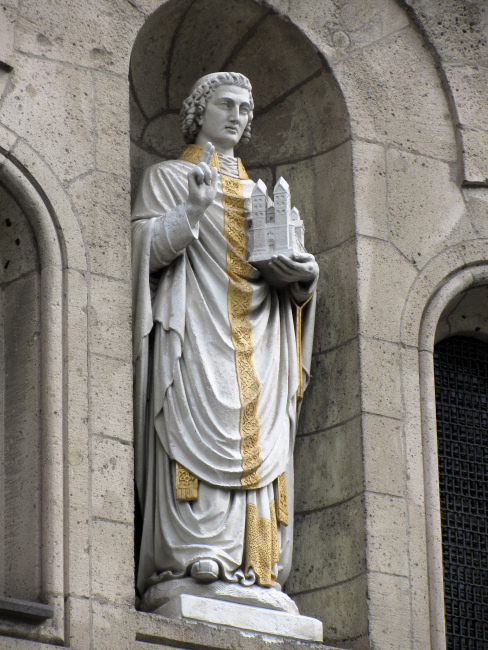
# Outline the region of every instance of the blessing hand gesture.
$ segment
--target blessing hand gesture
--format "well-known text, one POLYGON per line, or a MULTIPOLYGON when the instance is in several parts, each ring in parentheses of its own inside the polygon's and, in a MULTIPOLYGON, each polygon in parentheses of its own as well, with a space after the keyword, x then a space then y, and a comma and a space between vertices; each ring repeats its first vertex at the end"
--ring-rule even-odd
POLYGON ((217 191, 218 173, 217 168, 209 168, 215 149, 211 143, 207 142, 203 150, 199 163, 192 169, 188 175, 188 184, 189 194, 187 202, 187 215, 192 229, 203 216, 205 211, 213 201, 217 191))

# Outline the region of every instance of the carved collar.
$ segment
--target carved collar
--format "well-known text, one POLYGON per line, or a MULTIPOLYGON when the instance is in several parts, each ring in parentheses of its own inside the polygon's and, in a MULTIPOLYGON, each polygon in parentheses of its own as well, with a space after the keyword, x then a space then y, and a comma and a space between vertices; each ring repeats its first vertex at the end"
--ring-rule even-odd
MULTIPOLYGON (((190 143, 180 156, 180 160, 181 160, 195 164, 198 164, 204 147, 190 143)), ((248 176, 240 158, 237 158, 238 171, 240 180, 248 180, 248 176)), ((217 153, 214 152, 209 168, 216 167, 218 170, 220 174, 221 172, 217 153)))

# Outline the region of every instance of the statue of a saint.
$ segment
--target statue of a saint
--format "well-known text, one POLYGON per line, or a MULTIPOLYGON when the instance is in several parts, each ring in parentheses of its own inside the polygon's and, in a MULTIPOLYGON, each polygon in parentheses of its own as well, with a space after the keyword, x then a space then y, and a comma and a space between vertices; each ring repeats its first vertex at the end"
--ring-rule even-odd
POLYGON ((311 254, 301 253, 292 257, 274 256, 268 264, 267 276, 275 276, 277 288, 246 260, 246 238, 250 221, 251 194, 255 185, 233 151, 240 140, 249 140, 253 109, 250 80, 238 73, 218 72, 199 79, 182 107, 182 132, 188 145, 178 160, 157 163, 145 170, 133 210, 133 248, 136 480, 143 521, 137 584, 142 597, 152 585, 183 579, 203 584, 219 581, 243 586, 278 587, 286 580, 291 564, 293 509, 293 450, 299 400, 309 375, 318 267, 311 254))

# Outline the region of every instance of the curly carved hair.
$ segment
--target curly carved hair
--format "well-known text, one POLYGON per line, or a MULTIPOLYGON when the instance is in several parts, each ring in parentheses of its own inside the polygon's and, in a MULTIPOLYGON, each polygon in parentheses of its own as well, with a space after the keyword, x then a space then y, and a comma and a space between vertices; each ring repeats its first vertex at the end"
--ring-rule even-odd
POLYGON ((240 73, 230 72, 217 72, 203 77, 196 82, 190 94, 185 100, 180 111, 181 129, 186 144, 190 144, 194 143, 199 130, 198 120, 204 113, 208 100, 212 95, 216 88, 222 85, 229 85, 241 87, 249 90, 251 109, 249 115, 249 119, 242 136, 241 141, 248 142, 251 136, 251 122, 253 118, 253 107, 252 88, 249 79, 240 73))

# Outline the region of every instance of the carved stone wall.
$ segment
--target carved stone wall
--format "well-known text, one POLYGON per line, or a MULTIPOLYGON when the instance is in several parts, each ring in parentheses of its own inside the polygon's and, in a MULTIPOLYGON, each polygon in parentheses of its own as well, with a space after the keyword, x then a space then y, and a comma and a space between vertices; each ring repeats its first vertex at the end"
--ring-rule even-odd
MULTIPOLYGON (((294 568, 287 587, 303 612, 322 618, 328 642, 346 649, 443 650, 443 600, 436 504, 435 419, 432 410, 432 348, 439 319, 439 332, 457 331, 465 307, 485 299, 488 228, 486 11, 482 0, 319 0, 86 0, 0 0, 0 179, 22 210, 38 243, 29 254, 32 276, 40 278, 37 296, 41 337, 38 387, 40 406, 29 402, 29 434, 39 441, 25 455, 41 484, 40 576, 27 585, 32 597, 53 608, 54 617, 41 624, 0 615, 0 645, 10 650, 34 650, 64 644, 76 650, 126 648, 265 648, 266 641, 204 626, 164 621, 134 610, 134 588, 130 325, 130 195, 145 164, 180 153, 177 109, 190 83, 213 67, 233 68, 251 76, 257 105, 253 144, 239 152, 254 178, 262 177, 269 187, 281 173, 288 181, 307 230, 307 247, 318 255, 321 271, 312 383, 305 399, 296 451, 296 524, 294 568)), ((34 340, 38 320, 23 290, 17 325, 10 305, 7 317, 26 341, 34 340)), ((14 371, 24 384, 33 377, 38 343, 21 348, 14 371)), ((2 266, 6 263, 2 212, 17 210, 1 193, 0 233, 2 266)), ((0 388, 5 393, 10 345, 3 349, 0 388)), ((470 322, 482 328, 484 309, 471 311, 470 322)), ((35 517, 22 543, 37 536, 35 517)), ((2 341, 12 340, 3 320, 2 341)), ((11 404, 3 399, 3 422, 11 404)))

